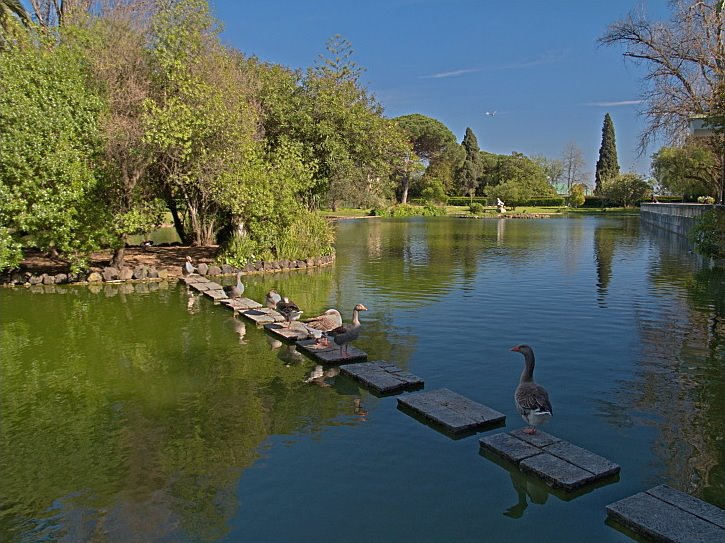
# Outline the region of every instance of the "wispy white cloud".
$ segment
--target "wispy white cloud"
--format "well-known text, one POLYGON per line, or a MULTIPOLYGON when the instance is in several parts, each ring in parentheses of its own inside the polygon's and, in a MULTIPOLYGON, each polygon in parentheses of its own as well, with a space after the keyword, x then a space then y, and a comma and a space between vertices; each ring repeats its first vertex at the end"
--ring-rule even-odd
POLYGON ((520 69, 563 62, 569 54, 570 50, 568 49, 553 49, 544 52, 537 56, 501 65, 491 67, 490 70, 497 70, 520 69))
POLYGON ((477 67, 444 71, 426 75, 420 76, 421 79, 431 79, 455 77, 472 73, 487 71, 521 69, 562 62, 569 54, 569 49, 553 49, 544 52, 537 56, 512 62, 506 64, 482 67, 477 67))
POLYGON ((456 77, 462 75, 481 71, 481 68, 469 68, 467 69, 462 69, 454 70, 443 72, 436 73, 428 75, 421 76, 419 77, 423 79, 434 78, 443 78, 456 77))
POLYGON ((620 101, 607 101, 593 102, 584 104, 588 106, 601 107, 618 107, 623 106, 636 105, 642 103, 642 100, 624 100, 620 101))

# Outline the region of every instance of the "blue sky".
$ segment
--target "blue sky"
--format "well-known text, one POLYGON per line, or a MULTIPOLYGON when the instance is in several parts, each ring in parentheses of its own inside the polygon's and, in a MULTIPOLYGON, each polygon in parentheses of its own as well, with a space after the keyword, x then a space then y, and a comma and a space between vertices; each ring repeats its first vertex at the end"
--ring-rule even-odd
POLYGON ((503 2, 490 0, 325 0, 315 1, 293 0, 260 1, 211 0, 214 15, 224 23, 223 40, 248 55, 295 68, 307 68, 324 52, 327 39, 339 33, 353 44, 356 62, 367 70, 361 79, 382 105, 388 118, 417 112, 441 120, 461 139, 467 126, 473 129, 483 150, 505 154, 515 151, 558 158, 569 141, 578 145, 583 151, 587 171, 593 173, 598 154, 604 115, 609 111, 615 126, 620 168, 647 174, 653 147, 642 157, 638 157, 637 144, 643 121, 638 114, 641 69, 623 61, 620 49, 599 47, 596 41, 610 23, 625 16, 631 9, 643 9, 653 19, 669 19, 668 1, 609 0, 605 1, 568 0, 503 2))

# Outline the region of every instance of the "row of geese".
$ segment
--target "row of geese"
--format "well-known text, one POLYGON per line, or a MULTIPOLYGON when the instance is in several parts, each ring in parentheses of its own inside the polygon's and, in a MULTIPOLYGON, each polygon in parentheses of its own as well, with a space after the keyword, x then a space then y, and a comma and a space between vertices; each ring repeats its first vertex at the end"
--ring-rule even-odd
MULTIPOLYGON (((527 345, 517 345, 510 350, 521 353, 524 357, 524 368, 514 395, 517 410, 529 427, 524 431, 532 434, 536 432, 536 426, 548 422, 553 415, 553 409, 546 389, 534 381, 533 375, 535 364, 535 356, 532 348, 527 345)), ((340 354, 348 354, 348 345, 359 337, 361 329, 359 313, 368 309, 362 304, 357 304, 353 310, 351 324, 344 324, 340 312, 336 309, 329 309, 320 315, 302 322, 311 335, 324 346, 329 345, 329 338, 333 339, 334 343, 340 347, 340 354)), ((275 290, 270 290, 266 295, 265 303, 267 308, 276 310, 285 318, 286 326, 290 327, 292 322, 299 320, 303 313, 296 304, 287 297, 283 297, 275 290)), ((237 281, 235 285, 223 287, 229 298, 241 298, 245 290, 241 280, 242 272, 237 272, 236 277, 237 281)), ((188 255, 183 270, 186 275, 197 272, 188 255)))
MULTIPOLYGON (((333 340, 336 345, 340 347, 340 354, 348 355, 348 345, 359 337, 361 329, 359 313, 368 309, 362 304, 357 304, 353 310, 351 323, 345 325, 338 309, 329 309, 320 315, 306 320, 303 323, 308 332, 320 343, 325 346, 329 345, 329 337, 333 340)), ((272 289, 266 295, 265 304, 267 308, 275 310, 283 316, 287 327, 291 327, 291 322, 299 320, 303 313, 296 304, 287 297, 282 297, 277 291, 272 289)), ((222 287, 229 298, 241 298, 245 292, 245 287, 241 280, 242 272, 236 272, 236 284, 222 287)), ((184 275, 189 275, 197 272, 197 268, 193 265, 191 257, 187 256, 183 269, 184 275)))

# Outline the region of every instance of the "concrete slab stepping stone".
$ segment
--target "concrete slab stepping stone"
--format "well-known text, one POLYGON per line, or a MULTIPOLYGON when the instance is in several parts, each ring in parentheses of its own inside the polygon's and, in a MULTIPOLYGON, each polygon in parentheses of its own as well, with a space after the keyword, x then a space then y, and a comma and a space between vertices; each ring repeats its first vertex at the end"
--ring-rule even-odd
POLYGON ((422 418, 442 427, 447 432, 455 436, 466 433, 470 433, 505 423, 505 415, 491 408, 476 402, 447 389, 443 389, 414 393, 398 398, 398 407, 411 411, 422 418))
POLYGON ((415 390, 423 387, 424 383, 423 379, 404 370, 389 362, 383 361, 375 361, 373 362, 367 362, 341 365, 340 368, 341 373, 347 375, 360 382, 377 394, 391 394, 409 390, 415 390))
POLYGON ((226 300, 221 301, 222 304, 237 312, 252 309, 257 309, 262 307, 262 304, 251 299, 244 297, 239 298, 230 298, 226 300))
POLYGON ((298 350, 309 356, 315 360, 328 364, 336 364, 363 361, 367 359, 367 353, 358 349, 351 345, 348 345, 347 355, 344 351, 340 355, 340 347, 332 342, 327 346, 320 344, 314 339, 308 339, 297 342, 298 350))
POLYGON ((262 325, 275 322, 282 322, 285 320, 283 316, 276 311, 268 308, 261 307, 253 309, 240 311, 240 315, 254 322, 259 325, 262 325))
POLYGON ((725 541, 725 511, 715 506, 665 485, 660 485, 613 503, 606 507, 608 517, 622 525, 657 542, 680 543, 712 543, 725 541))
POLYGON ((489 451, 518 466, 521 471, 532 474, 542 479, 550 486, 570 491, 615 475, 620 472, 620 466, 594 453, 541 431, 534 434, 527 434, 520 429, 507 433, 501 433, 481 438, 479 443, 482 450, 489 451))
POLYGON ((308 339, 310 334, 307 328, 301 323, 297 321, 293 321, 288 329, 287 323, 270 323, 264 324, 264 328, 273 335, 285 341, 296 341, 306 339, 308 339))

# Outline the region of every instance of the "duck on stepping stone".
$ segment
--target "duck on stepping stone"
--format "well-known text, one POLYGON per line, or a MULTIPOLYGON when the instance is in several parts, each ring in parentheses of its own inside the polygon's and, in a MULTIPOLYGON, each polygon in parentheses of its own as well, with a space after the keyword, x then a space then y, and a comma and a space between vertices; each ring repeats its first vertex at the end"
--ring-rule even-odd
POLYGON ((353 312, 352 323, 348 325, 343 324, 343 325, 330 331, 329 334, 333 339, 336 345, 340 346, 340 357, 343 353, 343 345, 345 349, 345 356, 348 357, 348 345, 359 337, 361 329, 361 324, 359 318, 359 311, 367 311, 367 308, 362 304, 358 304, 354 307, 353 312))
POLYGON ((530 346, 521 344, 511 348, 511 351, 518 352, 524 356, 525 364, 514 397, 517 410, 529 427, 523 431, 528 434, 536 434, 536 426, 547 423, 553 415, 553 410, 546 389, 534 381, 533 376, 535 361, 533 350, 530 346))

